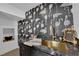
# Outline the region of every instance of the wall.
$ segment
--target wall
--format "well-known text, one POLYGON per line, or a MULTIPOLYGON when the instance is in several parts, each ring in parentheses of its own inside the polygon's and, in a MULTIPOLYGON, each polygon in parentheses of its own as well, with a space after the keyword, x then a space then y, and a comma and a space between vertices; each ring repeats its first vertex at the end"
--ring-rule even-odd
POLYGON ((1 55, 14 49, 18 48, 17 37, 17 21, 9 20, 2 17, 1 19, 0 17, 0 55, 1 55), (14 28, 15 30, 15 40, 3 43, 3 28, 14 28))
POLYGON ((75 30, 77 31, 78 37, 79 39, 79 3, 74 3, 76 4, 72 4, 73 6, 72 10, 74 23, 75 30))

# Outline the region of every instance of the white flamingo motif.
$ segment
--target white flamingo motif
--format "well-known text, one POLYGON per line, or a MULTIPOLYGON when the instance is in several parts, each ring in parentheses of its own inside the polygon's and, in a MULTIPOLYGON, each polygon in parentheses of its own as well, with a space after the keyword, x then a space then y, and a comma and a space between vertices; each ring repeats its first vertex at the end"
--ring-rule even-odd
POLYGON ((59 18, 57 22, 56 20, 55 26, 58 27, 60 24, 62 20, 63 22, 63 19, 61 17, 60 20, 59 18))
POLYGON ((68 16, 66 14, 64 23, 65 27, 69 25, 70 23, 69 19, 68 21, 68 16))

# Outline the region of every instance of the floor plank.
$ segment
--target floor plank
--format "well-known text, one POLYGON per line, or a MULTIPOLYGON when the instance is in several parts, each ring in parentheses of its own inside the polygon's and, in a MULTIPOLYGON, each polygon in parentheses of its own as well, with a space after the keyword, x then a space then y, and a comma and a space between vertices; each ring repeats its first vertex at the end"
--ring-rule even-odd
POLYGON ((19 56, 19 48, 15 49, 1 56, 19 56))

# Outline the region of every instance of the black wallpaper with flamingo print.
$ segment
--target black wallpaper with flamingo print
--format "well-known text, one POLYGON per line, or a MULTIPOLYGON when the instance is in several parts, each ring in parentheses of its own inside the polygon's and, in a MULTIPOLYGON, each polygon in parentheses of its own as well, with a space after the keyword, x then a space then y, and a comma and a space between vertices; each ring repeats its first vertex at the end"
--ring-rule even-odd
POLYGON ((30 10, 25 13, 25 19, 18 21, 18 38, 19 42, 24 42, 22 41, 28 40, 28 36, 32 33, 33 34, 38 35, 39 32, 44 29, 45 31, 46 29, 47 34, 50 35, 50 31, 51 33, 50 28, 51 24, 52 26, 52 32, 54 36, 58 37, 63 36, 63 32, 65 28, 71 27, 73 24, 73 16, 71 12, 72 6, 72 5, 67 6, 63 6, 61 5, 66 3, 43 3, 30 10))

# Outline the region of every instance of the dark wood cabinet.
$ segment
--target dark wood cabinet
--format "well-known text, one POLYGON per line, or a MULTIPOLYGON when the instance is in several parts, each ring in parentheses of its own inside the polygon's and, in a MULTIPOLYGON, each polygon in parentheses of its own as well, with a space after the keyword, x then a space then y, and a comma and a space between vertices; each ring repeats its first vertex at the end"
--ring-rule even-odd
POLYGON ((34 47, 33 48, 33 49, 31 53, 31 56, 50 56, 50 54, 48 54, 43 51, 41 51, 41 50, 34 47))
POLYGON ((19 48, 20 46, 20 56, 30 56, 31 54, 32 47, 22 44, 20 44, 19 48))
POLYGON ((41 50, 33 46, 32 47, 22 44, 19 45, 20 51, 20 56, 50 56, 50 54, 48 54, 41 50))

